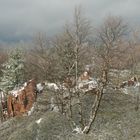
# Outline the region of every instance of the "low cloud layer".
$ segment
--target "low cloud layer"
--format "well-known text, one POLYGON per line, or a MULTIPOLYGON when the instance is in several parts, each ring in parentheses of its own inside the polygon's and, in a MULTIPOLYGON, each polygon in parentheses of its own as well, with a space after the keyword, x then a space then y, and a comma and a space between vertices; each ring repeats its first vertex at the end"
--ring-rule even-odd
POLYGON ((59 31, 62 28, 66 21, 71 21, 72 19, 73 13, 75 6, 81 5, 83 7, 85 14, 95 25, 101 22, 108 14, 120 16, 124 18, 125 20, 131 24, 135 25, 139 25, 140 21, 139 16, 140 11, 139 7, 140 3, 140 0, 85 0, 32 0, 0 0, 0 40, 5 41, 19 40, 23 40, 29 38, 35 34, 36 32, 40 32, 41 31, 45 32, 49 35, 52 35, 59 31))

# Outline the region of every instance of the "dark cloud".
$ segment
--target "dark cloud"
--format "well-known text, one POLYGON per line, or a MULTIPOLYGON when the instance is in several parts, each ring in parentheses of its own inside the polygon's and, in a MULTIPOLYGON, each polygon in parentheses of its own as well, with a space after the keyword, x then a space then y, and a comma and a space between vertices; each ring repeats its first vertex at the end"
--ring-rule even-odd
POLYGON ((140 11, 139 7, 140 3, 140 0, 39 0, 0 0, 0 40, 15 40, 27 38, 32 36, 37 32, 41 31, 45 32, 49 35, 53 35, 54 34, 62 28, 66 21, 71 21, 73 14, 73 13, 75 6, 81 5, 83 8, 87 17, 91 20, 92 20, 94 24, 96 24, 100 23, 103 19, 103 18, 109 14, 120 16, 121 16, 128 21, 133 24, 138 24, 140 23, 139 16, 140 11))

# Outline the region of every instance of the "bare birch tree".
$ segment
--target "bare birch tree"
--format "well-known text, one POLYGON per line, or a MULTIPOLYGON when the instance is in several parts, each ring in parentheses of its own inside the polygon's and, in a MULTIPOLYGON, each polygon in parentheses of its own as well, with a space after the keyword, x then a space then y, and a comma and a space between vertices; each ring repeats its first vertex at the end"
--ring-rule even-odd
POLYGON ((123 37, 126 33, 126 27, 127 27, 123 22, 121 18, 115 17, 108 17, 106 21, 105 21, 103 25, 99 30, 98 35, 99 42, 98 46, 96 46, 98 61, 98 66, 100 61, 100 63, 99 69, 101 77, 100 82, 100 84, 96 92, 96 96, 95 100, 91 109, 89 121, 83 130, 83 133, 89 133, 91 126, 95 120, 102 98, 102 96, 107 85, 109 81, 109 77, 108 74, 111 67, 111 65, 113 62, 113 58, 116 54, 118 51, 119 46, 123 37))

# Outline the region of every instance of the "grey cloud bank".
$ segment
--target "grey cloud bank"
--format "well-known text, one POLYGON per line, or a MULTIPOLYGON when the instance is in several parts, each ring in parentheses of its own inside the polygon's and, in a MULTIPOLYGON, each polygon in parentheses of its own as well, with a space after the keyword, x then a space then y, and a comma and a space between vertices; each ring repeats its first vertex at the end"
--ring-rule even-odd
POLYGON ((71 21, 72 19, 73 13, 75 6, 81 5, 83 7, 85 15, 92 21, 93 21, 93 25, 100 24, 104 17, 108 15, 108 14, 120 16, 122 17, 131 24, 135 25, 139 25, 140 23, 140 7, 139 9, 140 4, 140 0, 0 0, 0 40, 5 41, 12 41, 25 40, 32 37, 35 33, 41 31, 45 32, 49 35, 52 35, 56 33, 61 30, 66 21, 71 21))

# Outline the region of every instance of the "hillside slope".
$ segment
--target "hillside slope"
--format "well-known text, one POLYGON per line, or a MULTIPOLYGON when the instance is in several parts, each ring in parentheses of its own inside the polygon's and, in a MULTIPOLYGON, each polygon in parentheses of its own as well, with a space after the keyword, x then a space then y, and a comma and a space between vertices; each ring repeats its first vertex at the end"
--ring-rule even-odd
MULTIPOLYGON (((95 123, 94 123, 91 131, 88 135, 80 134, 76 134, 72 133, 73 126, 71 121, 66 119, 62 114, 50 111, 48 102, 51 94, 55 94, 51 91, 47 91, 40 95, 39 95, 36 103, 35 104, 35 109, 31 116, 28 116, 12 118, 4 123, 0 124, 0 140, 68 140, 123 140, 140 140, 140 110, 136 111, 135 108, 135 98, 118 92, 114 93, 114 91, 104 94, 99 111, 97 115, 95 123)), ((89 95, 88 103, 90 104, 91 97, 89 95)), ((88 115, 88 110, 85 109, 85 110, 88 115)))

